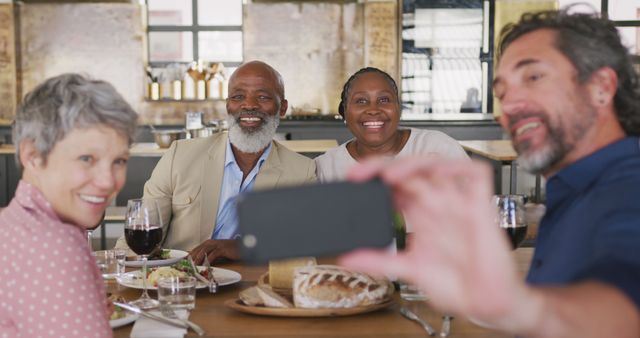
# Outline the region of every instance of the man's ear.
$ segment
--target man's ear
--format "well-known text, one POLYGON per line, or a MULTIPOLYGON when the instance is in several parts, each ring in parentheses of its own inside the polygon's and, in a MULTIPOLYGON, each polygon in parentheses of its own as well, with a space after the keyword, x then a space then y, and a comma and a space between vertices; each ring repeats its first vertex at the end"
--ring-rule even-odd
POLYGON ((42 157, 37 149, 32 139, 25 139, 19 142, 19 159, 21 164, 24 169, 35 169, 41 166, 42 162, 42 157))
POLYGON ((591 77, 588 82, 588 88, 592 105, 599 108, 613 105, 613 100, 617 90, 618 76, 612 68, 608 67, 602 67, 592 73, 591 77))
POLYGON ((280 115, 282 117, 286 114, 288 107, 288 101, 286 99, 282 99, 284 100, 281 100, 280 115))

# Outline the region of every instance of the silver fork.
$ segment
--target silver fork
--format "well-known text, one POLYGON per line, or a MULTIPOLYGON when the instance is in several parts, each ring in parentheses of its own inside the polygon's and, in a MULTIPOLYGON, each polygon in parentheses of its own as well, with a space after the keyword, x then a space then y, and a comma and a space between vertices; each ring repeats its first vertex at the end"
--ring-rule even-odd
POLYGON ((195 332, 200 336, 204 336, 205 332, 201 327, 194 323, 188 320, 179 318, 178 316, 169 305, 161 305, 160 308, 162 315, 169 318, 181 320, 182 321, 186 324, 195 332))
POLYGON ((218 283, 214 275, 214 268, 211 266, 207 255, 205 255, 204 260, 203 266, 205 267, 208 273, 209 292, 212 293, 216 293, 218 288, 218 283))
POLYGON ((436 333, 432 326, 424 320, 416 315, 416 314, 405 307, 401 307, 400 309, 400 313, 405 317, 408 319, 416 322, 422 326, 429 336, 434 336, 436 333))

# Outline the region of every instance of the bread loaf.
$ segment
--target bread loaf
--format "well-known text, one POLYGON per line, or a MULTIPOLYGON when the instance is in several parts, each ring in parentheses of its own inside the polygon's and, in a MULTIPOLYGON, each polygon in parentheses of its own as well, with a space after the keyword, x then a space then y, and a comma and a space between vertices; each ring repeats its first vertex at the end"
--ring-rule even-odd
POLYGON ((300 257, 302 258, 297 258, 285 260, 269 261, 269 285, 275 289, 292 289, 293 281, 294 270, 299 267, 306 266, 312 266, 316 265, 316 261, 314 257, 300 257))
POLYGON ((376 304, 386 301, 393 292, 393 285, 386 279, 375 279, 365 274, 353 272, 334 265, 321 265, 297 268, 294 274, 293 289, 293 298, 295 306, 302 308, 346 308, 376 304))

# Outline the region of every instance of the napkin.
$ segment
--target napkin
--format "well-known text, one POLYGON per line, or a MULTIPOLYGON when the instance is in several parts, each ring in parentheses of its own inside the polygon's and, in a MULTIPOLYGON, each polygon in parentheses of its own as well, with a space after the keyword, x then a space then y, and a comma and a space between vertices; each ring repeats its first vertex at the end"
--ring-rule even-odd
MULTIPOLYGON (((133 338, 182 338, 187 333, 187 329, 180 328, 141 316, 136 321, 132 329, 130 337, 133 338)), ((175 310, 175 312, 180 319, 188 319, 190 313, 186 310, 175 310)), ((153 313, 161 315, 160 311, 150 311, 153 313)))

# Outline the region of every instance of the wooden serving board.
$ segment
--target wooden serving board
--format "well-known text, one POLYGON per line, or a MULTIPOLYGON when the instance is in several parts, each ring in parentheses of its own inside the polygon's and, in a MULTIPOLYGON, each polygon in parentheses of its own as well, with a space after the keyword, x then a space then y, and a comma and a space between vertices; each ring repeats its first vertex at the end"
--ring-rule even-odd
POLYGON ((239 299, 231 299, 224 302, 225 306, 240 312, 257 315, 283 317, 332 317, 347 316, 371 312, 386 308, 394 304, 394 300, 391 298, 382 303, 366 306, 347 308, 329 308, 317 309, 295 308, 275 308, 260 306, 247 306, 239 299))

